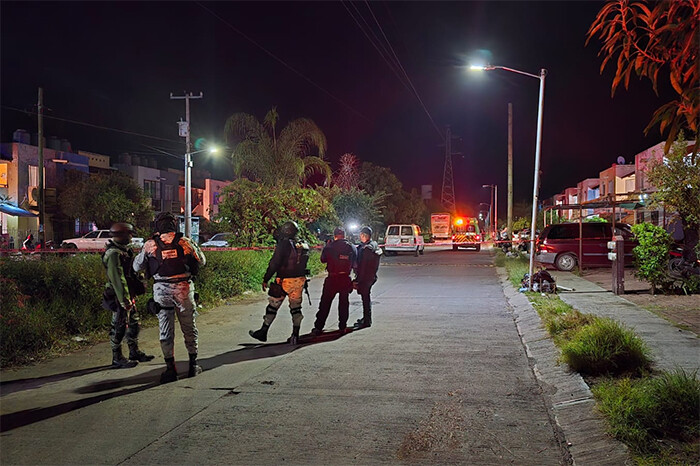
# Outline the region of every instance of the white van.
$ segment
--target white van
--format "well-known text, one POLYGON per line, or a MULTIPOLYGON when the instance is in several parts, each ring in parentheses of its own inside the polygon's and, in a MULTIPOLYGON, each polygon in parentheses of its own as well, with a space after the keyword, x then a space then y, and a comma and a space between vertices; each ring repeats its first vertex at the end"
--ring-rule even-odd
POLYGON ((395 255, 400 252, 407 252, 412 253, 416 256, 424 254, 424 240, 419 226, 414 224, 394 224, 387 227, 383 249, 387 255, 395 255))

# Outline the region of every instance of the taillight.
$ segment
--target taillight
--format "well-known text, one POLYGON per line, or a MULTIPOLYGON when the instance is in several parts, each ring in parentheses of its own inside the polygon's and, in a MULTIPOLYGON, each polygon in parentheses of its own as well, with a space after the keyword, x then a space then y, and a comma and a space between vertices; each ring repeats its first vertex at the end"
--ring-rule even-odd
POLYGON ((452 240, 454 241, 456 237, 456 235, 452 235, 452 240))

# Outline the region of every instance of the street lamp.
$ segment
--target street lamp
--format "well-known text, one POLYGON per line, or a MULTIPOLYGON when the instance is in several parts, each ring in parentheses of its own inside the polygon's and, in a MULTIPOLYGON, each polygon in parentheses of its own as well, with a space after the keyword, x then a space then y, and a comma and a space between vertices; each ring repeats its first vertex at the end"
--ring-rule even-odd
POLYGON ((185 229, 184 236, 191 238, 191 219, 192 215, 191 198, 191 170, 193 165, 192 160, 192 155, 206 151, 212 153, 216 153, 219 149, 216 147, 209 147, 211 148, 199 150, 194 152, 189 152, 185 153, 185 202, 184 215, 185 229))
POLYGON ((493 231, 492 238, 494 242, 498 240, 497 209, 497 185, 488 184, 484 184, 481 188, 491 188, 491 205, 492 209, 489 209, 492 211, 491 226, 493 231))
POLYGON ((502 66, 482 65, 471 65, 470 70, 482 70, 486 71, 500 69, 535 78, 540 80, 539 93, 537 131, 535 158, 532 213, 531 222, 529 272, 528 290, 532 291, 532 279, 534 268, 534 252, 536 225, 536 219, 538 202, 539 180, 539 172, 541 145, 543 115, 544 93, 545 78, 547 71, 543 67, 538 75, 533 74, 502 66))

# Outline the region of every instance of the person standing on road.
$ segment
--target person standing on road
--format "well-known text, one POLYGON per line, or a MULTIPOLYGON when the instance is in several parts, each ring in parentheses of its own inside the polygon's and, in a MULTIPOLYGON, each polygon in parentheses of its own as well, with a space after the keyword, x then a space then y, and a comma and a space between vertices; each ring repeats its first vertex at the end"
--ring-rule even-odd
POLYGON ((292 320, 292 334, 287 341, 295 346, 298 342, 300 328, 303 317, 302 310, 303 292, 307 282, 309 250, 308 244, 298 239, 297 235, 299 231, 298 225, 292 221, 286 221, 278 230, 276 235, 277 243, 262 282, 262 291, 268 291, 268 304, 265 310, 262 327, 256 331, 250 330, 248 335, 262 342, 266 342, 269 328, 276 317, 278 311, 287 296, 292 320), (268 287, 268 283, 276 273, 276 278, 268 287))
POLYGON ((112 368, 124 368, 133 367, 139 362, 146 362, 152 360, 154 356, 146 354, 138 349, 139 321, 139 315, 134 302, 135 296, 145 293, 145 287, 132 268, 133 258, 133 251, 129 246, 134 233, 133 225, 126 223, 114 223, 110 229, 111 237, 102 256, 102 262, 106 269, 107 281, 103 295, 103 307, 112 312, 111 327, 109 335, 112 351, 112 368), (125 336, 129 350, 129 356, 128 361, 122 354, 122 342, 125 336))
POLYGON ((157 315, 159 323, 160 342, 167 368, 161 375, 161 383, 169 383, 178 379, 174 356, 175 314, 177 317, 189 357, 188 377, 194 377, 203 371, 197 363, 198 349, 198 331, 196 325, 196 306, 194 285, 191 278, 198 273, 200 267, 206 265, 206 258, 196 243, 177 232, 177 219, 171 212, 161 212, 155 219, 156 234, 146 242, 134 261, 133 268, 137 271, 146 269, 148 276, 154 278, 153 297, 159 309, 157 315))
POLYGON ((345 239, 345 231, 341 228, 335 228, 334 233, 334 240, 323 248, 320 261, 327 264, 328 275, 324 281, 323 288, 315 323, 312 335, 321 335, 329 314, 331 305, 335 295, 339 295, 338 313, 339 319, 339 330, 344 333, 347 329, 347 322, 349 315, 349 295, 353 289, 350 273, 355 264, 356 258, 356 248, 345 239))
POLYGON ((361 243, 358 247, 357 265, 354 269, 355 273, 355 279, 352 284, 362 298, 363 312, 363 317, 356 322, 356 328, 363 328, 370 327, 372 323, 371 300, 370 293, 373 285, 377 279, 377 272, 379 265, 382 252, 377 243, 371 239, 372 234, 372 230, 369 226, 365 226, 360 231, 360 237, 361 243))

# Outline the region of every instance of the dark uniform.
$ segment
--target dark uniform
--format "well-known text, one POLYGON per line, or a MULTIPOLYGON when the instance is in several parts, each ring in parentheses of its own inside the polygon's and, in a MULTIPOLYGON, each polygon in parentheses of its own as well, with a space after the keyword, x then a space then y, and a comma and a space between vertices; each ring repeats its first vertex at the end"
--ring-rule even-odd
POLYGON ((321 262, 327 264, 328 276, 324 281, 322 294, 313 332, 316 336, 322 332, 329 314, 331 305, 335 295, 339 295, 338 313, 339 319, 339 329, 343 332, 346 328, 349 315, 349 295, 353 288, 350 272, 355 264, 356 256, 355 247, 346 240, 344 230, 337 228, 334 232, 334 241, 325 246, 321 255, 321 262))
POLYGON ((361 231, 361 239, 367 239, 358 246, 358 252, 357 265, 355 269, 355 275, 354 286, 362 299, 363 309, 363 317, 356 322, 357 327, 370 327, 372 322, 370 293, 373 285, 377 279, 377 272, 379 265, 382 252, 377 243, 371 240, 372 230, 368 227, 364 227, 361 231))
POLYGON ((265 310, 262 327, 255 331, 249 331, 249 335, 263 342, 267 341, 267 334, 270 326, 275 319, 278 311, 286 296, 289 305, 293 326, 291 335, 287 342, 294 344, 298 342, 299 332, 303 316, 302 311, 303 291, 306 285, 306 280, 309 251, 309 245, 296 238, 298 231, 298 226, 295 222, 289 221, 280 226, 277 236, 277 243, 263 278, 262 289, 266 290, 269 282, 276 274, 276 279, 269 285, 268 296, 268 304, 265 310))
POLYGON ((113 355, 112 366, 116 368, 133 367, 137 362, 144 362, 152 360, 153 356, 144 354, 138 347, 139 323, 139 316, 133 302, 135 295, 145 294, 145 287, 134 272, 132 268, 133 252, 129 246, 130 241, 134 231, 132 225, 125 223, 116 223, 110 228, 110 233, 113 238, 108 241, 105 251, 102 256, 102 261, 105 266, 108 280, 103 295, 103 307, 112 312, 111 329, 109 334, 113 355), (125 336, 129 350, 129 358, 132 362, 127 361, 122 354, 122 342, 125 336))

